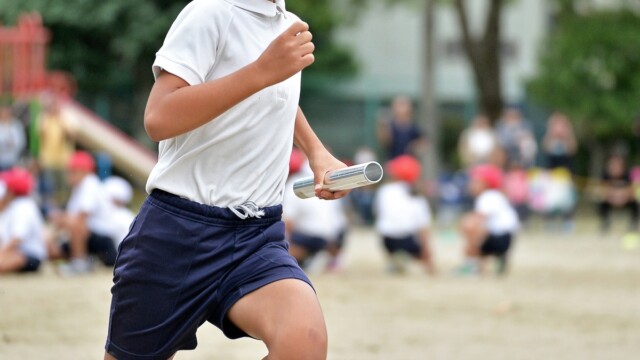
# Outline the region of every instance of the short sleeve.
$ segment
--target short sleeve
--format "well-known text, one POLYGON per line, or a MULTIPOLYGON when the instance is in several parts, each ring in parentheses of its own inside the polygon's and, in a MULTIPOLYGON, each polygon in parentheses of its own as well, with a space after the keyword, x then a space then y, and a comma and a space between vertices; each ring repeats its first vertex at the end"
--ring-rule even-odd
POLYGON ((161 48, 157 53, 153 68, 154 77, 159 76, 161 69, 181 78, 191 85, 204 83, 208 74, 215 63, 217 54, 223 39, 221 28, 227 27, 222 22, 228 22, 232 15, 223 16, 224 10, 220 4, 227 2, 209 1, 193 1, 183 9, 172 25, 161 48))

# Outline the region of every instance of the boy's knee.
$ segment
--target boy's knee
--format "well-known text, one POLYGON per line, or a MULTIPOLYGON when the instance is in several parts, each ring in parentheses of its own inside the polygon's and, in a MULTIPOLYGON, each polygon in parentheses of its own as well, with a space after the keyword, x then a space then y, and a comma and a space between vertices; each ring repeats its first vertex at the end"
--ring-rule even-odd
POLYGON ((268 359, 279 360, 326 360, 327 355, 328 341, 327 333, 324 326, 297 326, 280 332, 273 340, 272 344, 267 344, 269 349, 269 354, 268 359))

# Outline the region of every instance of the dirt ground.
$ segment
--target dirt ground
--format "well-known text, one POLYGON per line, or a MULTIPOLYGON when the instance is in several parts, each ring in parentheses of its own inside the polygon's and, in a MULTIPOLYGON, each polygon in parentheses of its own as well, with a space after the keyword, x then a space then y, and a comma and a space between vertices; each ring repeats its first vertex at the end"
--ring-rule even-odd
MULTIPOLYGON (((638 359, 640 355, 640 249, 624 249, 618 236, 600 237, 594 224, 587 223, 570 235, 550 232, 537 225, 521 234, 513 252, 511 273, 505 278, 454 276, 452 271, 459 262, 461 242, 455 232, 441 229, 434 234, 433 240, 440 272, 436 278, 427 277, 415 265, 403 276, 387 274, 379 242, 370 229, 359 227, 350 232, 345 253, 345 271, 339 274, 313 273, 312 277, 325 313, 330 336, 329 360, 414 359, 638 359)), ((86 277, 59 278, 52 265, 48 264, 40 274, 0 277, 0 359, 102 359, 110 298, 111 272, 105 269, 86 277)), ((175 359, 259 359, 267 353, 260 342, 248 339, 232 341, 225 339, 216 328, 206 324, 198 331, 199 345, 196 350, 179 353, 175 359)))

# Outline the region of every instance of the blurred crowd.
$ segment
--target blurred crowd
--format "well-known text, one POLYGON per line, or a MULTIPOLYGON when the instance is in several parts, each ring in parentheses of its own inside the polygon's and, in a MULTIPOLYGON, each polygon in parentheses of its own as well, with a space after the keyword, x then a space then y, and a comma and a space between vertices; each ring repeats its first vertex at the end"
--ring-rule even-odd
MULTIPOLYGON (((412 99, 400 96, 391 101, 389 114, 380 120, 377 129, 379 148, 360 147, 346 163, 355 165, 378 160, 385 168, 385 178, 376 185, 354 189, 346 198, 335 201, 296 198, 292 188, 295 180, 313 175, 303 153, 294 148, 290 160, 290 174, 285 192, 283 217, 291 254, 307 269, 340 272, 345 266, 342 253, 349 230, 355 225, 372 227, 378 236, 381 250, 387 255, 389 272, 402 273, 414 259, 430 275, 438 273, 437 258, 430 243, 436 226, 457 230, 464 244, 456 274, 479 274, 486 271, 488 262, 499 275, 507 271, 510 250, 520 231, 533 215, 543 217, 552 231, 573 231, 578 201, 574 160, 579 145, 570 119, 558 112, 549 116, 543 136, 537 141, 532 125, 517 107, 508 107, 496 122, 479 113, 459 135, 456 162, 452 153, 445 156, 448 170, 441 173, 434 183, 426 180, 422 161, 430 150, 429 138, 416 123, 412 99)), ((97 172, 96 155, 79 148, 75 141, 75 126, 54 99, 45 100, 37 117, 29 123, 19 119, 20 106, 0 104, 0 273, 37 271, 44 261, 51 260, 60 274, 66 276, 91 272, 95 266, 113 266, 119 242, 124 238, 135 215, 131 208, 133 189, 127 179, 97 172)), ((607 159, 590 198, 603 234, 611 231, 613 212, 628 212, 628 231, 637 233, 639 224, 640 167, 629 162, 625 154, 613 152, 607 159)))
MULTIPOLYGON (((354 165, 376 160, 384 164, 385 174, 382 183, 353 190, 348 197, 340 202, 297 199, 290 190, 284 200, 287 235, 293 254, 303 266, 318 266, 327 271, 339 271, 343 266, 340 254, 349 226, 355 224, 372 226, 379 238, 381 247, 387 255, 389 272, 403 272, 411 259, 415 259, 429 275, 437 272, 436 257, 430 244, 436 226, 456 230, 464 242, 459 266, 453 271, 457 274, 479 274, 487 271, 487 263, 494 264, 493 269, 497 274, 506 274, 510 250, 520 231, 527 226, 532 216, 542 218, 547 229, 556 234, 573 231, 579 202, 578 179, 574 170, 578 142, 571 120, 560 112, 553 113, 547 120, 542 138, 537 139, 532 124, 518 107, 506 107, 500 119, 493 121, 483 114, 476 115, 458 137, 457 154, 447 154, 442 158, 446 165, 434 183, 424 179, 423 158, 430 149, 429 138, 417 124, 411 99, 400 95, 391 102, 388 116, 383 116, 378 125, 379 152, 367 147, 360 148, 348 162, 354 165)), ((602 236, 611 231, 614 212, 628 213, 627 231, 637 239, 639 235, 640 165, 629 163, 626 153, 614 151, 608 156, 598 177, 581 182, 590 184, 588 201, 584 202, 599 217, 599 226, 602 236)), ((310 176, 310 170, 302 155, 294 149, 291 162, 291 183, 302 176, 310 176)))
POLYGON ((25 109, 18 104, 0 104, 0 273, 38 271, 45 260, 55 261, 57 271, 65 276, 90 272, 98 264, 112 266, 115 262, 118 243, 124 238, 135 215, 129 208, 133 197, 133 189, 130 183, 123 178, 106 172, 98 176, 95 155, 78 147, 75 142, 75 127, 70 118, 65 116, 57 99, 45 99, 37 116, 28 122, 20 120, 19 112, 25 109))

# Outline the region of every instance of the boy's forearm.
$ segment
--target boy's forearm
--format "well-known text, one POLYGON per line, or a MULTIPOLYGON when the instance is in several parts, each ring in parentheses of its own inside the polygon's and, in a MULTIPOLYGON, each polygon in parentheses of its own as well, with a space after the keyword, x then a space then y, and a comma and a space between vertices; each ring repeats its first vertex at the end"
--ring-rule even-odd
POLYGON ((326 151, 326 149, 309 124, 302 110, 298 107, 295 121, 294 142, 306 155, 310 159, 319 151, 326 151))
POLYGON ((145 114, 145 128, 153 140, 158 141, 177 136, 199 127, 216 118, 245 99, 268 86, 263 75, 256 65, 252 63, 231 74, 216 80, 193 86, 183 86, 168 90, 154 87, 145 114), (154 96, 153 91, 167 92, 158 96, 154 96))

